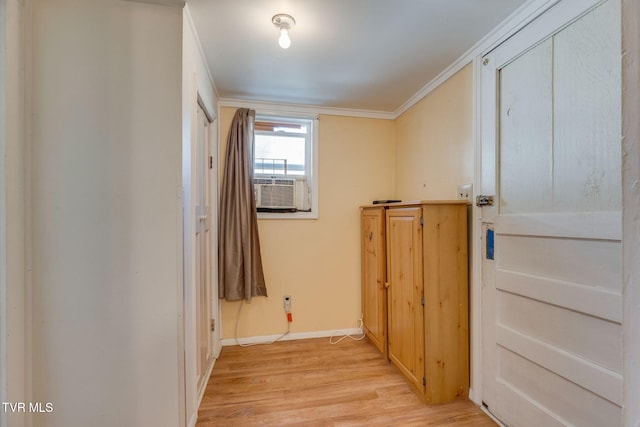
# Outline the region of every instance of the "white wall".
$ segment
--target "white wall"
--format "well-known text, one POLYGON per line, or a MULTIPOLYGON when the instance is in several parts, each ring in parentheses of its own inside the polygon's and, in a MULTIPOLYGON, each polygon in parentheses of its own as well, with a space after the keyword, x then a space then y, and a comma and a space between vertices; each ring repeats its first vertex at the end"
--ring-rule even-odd
POLYGON ((34 426, 181 426, 179 410, 179 296, 182 290, 180 185, 182 16, 181 8, 111 0, 33 0, 33 71, 31 183, 32 187, 33 389, 32 401, 53 402, 54 413, 34 415, 34 426))
MULTIPOLYGON (((183 195, 185 209, 189 209, 189 215, 185 215, 184 228, 185 243, 184 272, 185 290, 184 294, 185 314, 185 372, 186 418, 190 426, 195 424, 199 402, 199 394, 197 388, 196 319, 195 246, 195 222, 195 211, 191 205, 195 196, 192 184, 195 177, 191 166, 195 160, 196 135, 194 131, 197 125, 198 96, 206 111, 214 121, 209 128, 209 135, 217 142, 217 122, 218 101, 209 72, 201 53, 200 46, 189 12, 186 5, 183 16, 183 28, 182 123, 182 165, 183 195)), ((212 247, 212 291, 214 295, 212 309, 218 311, 217 284, 217 220, 217 198, 211 197, 212 219, 211 225, 212 247)), ((211 187, 217 196, 217 182, 211 187)), ((218 355, 219 349, 214 348, 214 354, 218 355)), ((217 159, 217 152, 210 153, 217 159)), ((217 174, 211 174, 215 180, 217 174)), ((219 337, 219 328, 215 336, 219 337)), ((219 344, 219 338, 215 342, 219 344)))
MULTIPOLYGON (((26 365, 25 318, 25 280, 24 269, 25 257, 24 234, 25 230, 24 215, 24 69, 23 27, 24 5, 16 0, 0 0, 0 216, 0 401, 5 402, 25 401, 25 369, 26 365)), ((14 413, 6 413, 0 409, 0 425, 23 426, 25 422, 25 416, 14 413)))

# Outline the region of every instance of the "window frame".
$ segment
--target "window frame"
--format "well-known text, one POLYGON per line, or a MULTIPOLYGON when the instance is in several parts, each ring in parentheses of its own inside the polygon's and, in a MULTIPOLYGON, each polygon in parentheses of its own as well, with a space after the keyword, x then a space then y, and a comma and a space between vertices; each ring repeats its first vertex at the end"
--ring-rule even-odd
MULTIPOLYGON (((258 219, 318 219, 318 213, 318 115, 307 115, 284 112, 278 112, 256 111, 255 122, 264 121, 278 121, 284 123, 308 123, 310 127, 305 139, 305 175, 290 175, 286 178, 306 178, 311 194, 310 202, 311 206, 311 212, 257 212, 258 219)), ((273 176, 266 174, 256 174, 254 169, 255 165, 255 149, 254 154, 251 160, 251 166, 254 178, 267 178, 273 176)), ((258 132, 254 130, 254 145, 255 143, 255 136, 258 132)))

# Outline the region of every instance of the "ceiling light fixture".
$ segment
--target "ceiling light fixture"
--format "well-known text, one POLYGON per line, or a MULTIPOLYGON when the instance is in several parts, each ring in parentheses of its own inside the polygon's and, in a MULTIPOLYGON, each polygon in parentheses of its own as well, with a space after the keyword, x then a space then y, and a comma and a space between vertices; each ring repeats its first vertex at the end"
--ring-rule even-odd
POLYGON ((290 47, 291 43, 289 36, 289 30, 295 26, 295 21, 293 17, 287 14, 277 14, 272 17, 272 22, 275 26, 279 28, 280 32, 280 36, 278 42, 281 48, 286 49, 290 47))

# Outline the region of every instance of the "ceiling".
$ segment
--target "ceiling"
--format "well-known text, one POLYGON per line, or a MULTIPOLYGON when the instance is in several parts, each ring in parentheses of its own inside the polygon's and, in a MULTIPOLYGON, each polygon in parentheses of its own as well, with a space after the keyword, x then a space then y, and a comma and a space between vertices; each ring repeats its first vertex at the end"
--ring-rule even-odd
POLYGON ((188 5, 219 95, 223 98, 390 112, 394 111, 523 4, 525 0, 188 0, 188 5), (279 31, 271 22, 272 15, 285 12, 295 17, 296 25, 290 32, 292 46, 285 51, 278 46, 279 31))

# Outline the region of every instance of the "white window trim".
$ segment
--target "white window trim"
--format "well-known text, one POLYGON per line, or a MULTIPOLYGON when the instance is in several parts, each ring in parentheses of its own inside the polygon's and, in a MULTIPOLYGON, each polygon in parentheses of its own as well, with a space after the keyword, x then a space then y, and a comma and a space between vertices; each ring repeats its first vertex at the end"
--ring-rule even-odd
MULTIPOLYGON (((310 161, 311 167, 311 172, 308 176, 311 182, 310 186, 311 192, 311 212, 277 213, 273 212, 257 212, 258 219, 281 220, 314 219, 318 219, 318 213, 319 209, 318 202, 318 183, 319 179, 318 170, 318 147, 319 143, 318 136, 318 114, 313 115, 278 111, 266 111, 256 110, 256 116, 259 117, 289 118, 296 119, 303 119, 310 120, 312 129, 311 132, 312 137, 311 146, 311 157, 310 161)), ((305 153, 306 158, 308 153, 305 153)))

